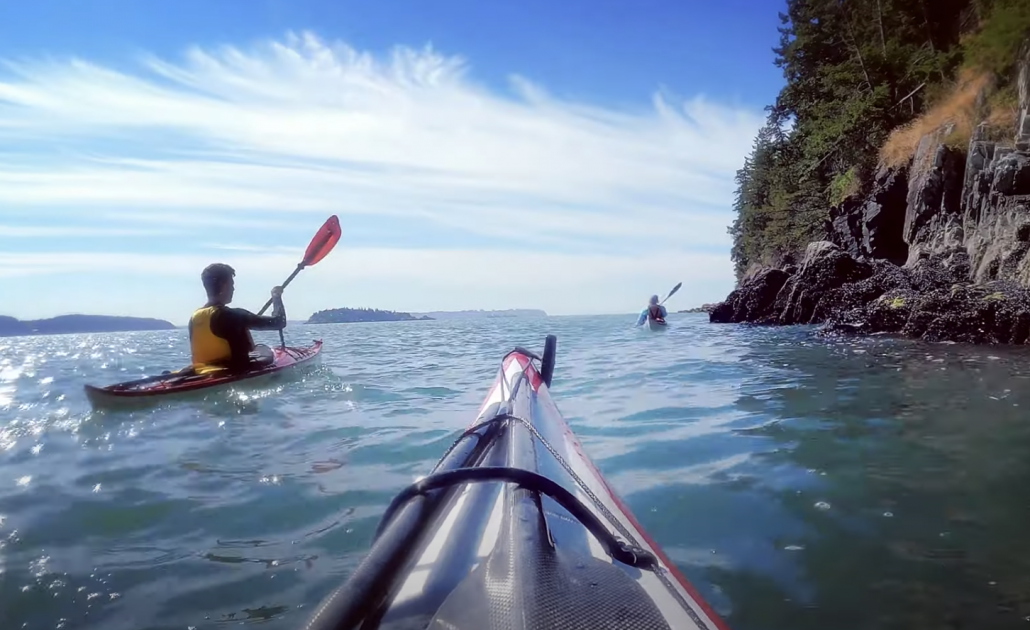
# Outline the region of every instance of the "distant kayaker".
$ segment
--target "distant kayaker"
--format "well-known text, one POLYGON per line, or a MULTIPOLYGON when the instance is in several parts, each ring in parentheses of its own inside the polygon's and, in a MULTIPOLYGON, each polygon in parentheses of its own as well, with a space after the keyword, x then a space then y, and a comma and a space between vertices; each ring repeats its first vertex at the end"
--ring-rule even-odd
POLYGON ((189 331, 193 369, 199 373, 225 367, 235 370, 251 367, 253 363, 264 363, 272 357, 271 351, 267 346, 255 346, 250 330, 282 330, 286 325, 286 312, 281 298, 282 288, 277 286, 272 289, 273 311, 272 316, 260 316, 241 308, 231 308, 227 306, 233 299, 235 270, 225 263, 214 263, 204 269, 201 276, 208 300, 205 306, 194 311, 189 322, 189 331), (251 356, 260 347, 259 357, 251 356))
POLYGON ((649 305, 644 309, 641 312, 636 323, 637 326, 641 326, 646 322, 648 318, 664 323, 667 316, 667 311, 664 305, 659 304, 659 299, 658 295, 652 295, 649 301, 649 305))

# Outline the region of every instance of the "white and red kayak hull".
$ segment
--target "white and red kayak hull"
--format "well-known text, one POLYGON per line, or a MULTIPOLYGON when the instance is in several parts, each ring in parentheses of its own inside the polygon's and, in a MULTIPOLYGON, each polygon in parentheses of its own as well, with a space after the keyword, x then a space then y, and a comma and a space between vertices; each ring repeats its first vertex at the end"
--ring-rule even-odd
POLYGON ((535 354, 518 348, 506 356, 474 421, 428 475, 400 493, 386 511, 369 554, 344 585, 324 601, 305 628, 315 630, 346 628, 442 628, 469 630, 549 628, 578 629, 614 628, 726 630, 725 626, 649 536, 592 463, 550 397, 548 386, 554 363, 553 336, 538 369, 535 354))

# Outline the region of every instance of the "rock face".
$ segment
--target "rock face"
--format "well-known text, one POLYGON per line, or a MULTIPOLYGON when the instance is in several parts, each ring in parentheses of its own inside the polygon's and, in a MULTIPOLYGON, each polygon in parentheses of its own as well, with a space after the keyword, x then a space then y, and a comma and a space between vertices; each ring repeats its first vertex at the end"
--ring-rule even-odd
MULTIPOLYGON (((960 201, 965 161, 959 152, 940 143, 952 130, 947 127, 923 137, 916 151, 908 182, 907 204, 902 235, 904 240, 910 247, 909 261, 925 252, 942 246, 956 237, 955 230, 961 230, 962 214, 960 201)), ((961 242, 961 233, 957 237, 961 242)))
POLYGON ((803 324, 812 323, 816 318, 816 309, 824 295, 845 285, 864 279, 873 272, 869 264, 857 260, 829 241, 821 241, 808 244, 803 263, 799 271, 788 279, 774 301, 774 308, 778 313, 780 324, 803 324))
POLYGON ((1019 115, 1011 144, 990 141, 985 124, 975 130, 965 156, 943 143, 952 130, 947 126, 923 137, 908 167, 882 168, 876 175, 866 198, 852 198, 829 210, 825 226, 829 240, 810 243, 800 268, 766 269, 747 278, 709 314, 711 322, 747 322, 763 324, 826 324, 825 331, 898 334, 930 340, 1022 344, 1030 342, 1030 88, 1030 45, 1024 45, 1018 67, 1019 115))
POLYGON ((709 312, 710 322, 728 323, 733 322, 748 322, 773 323, 777 321, 773 311, 775 299, 790 276, 786 271, 778 269, 766 269, 751 277, 746 285, 732 292, 725 301, 717 305, 709 312))
POLYGON ((906 218, 908 182, 908 168, 883 168, 876 174, 870 196, 861 200, 849 199, 830 210, 829 233, 833 242, 854 258, 886 259, 900 265, 906 261, 908 253, 908 243, 901 237, 906 218))

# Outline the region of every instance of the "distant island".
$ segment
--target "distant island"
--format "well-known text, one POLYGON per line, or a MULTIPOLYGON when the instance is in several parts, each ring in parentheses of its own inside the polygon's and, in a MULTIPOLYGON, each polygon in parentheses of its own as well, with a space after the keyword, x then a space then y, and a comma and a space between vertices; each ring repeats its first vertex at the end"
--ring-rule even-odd
POLYGON ((427 316, 432 319, 441 320, 470 319, 485 318, 524 318, 531 317, 535 318, 544 317, 548 317, 547 313, 543 310, 531 309, 510 309, 506 310, 474 310, 452 311, 444 311, 421 313, 416 313, 415 315, 427 316))
POLYGON ((22 320, 7 316, 0 316, 0 337, 32 335, 139 331, 158 330, 171 330, 177 328, 171 323, 164 320, 149 318, 72 314, 45 319, 33 320, 22 320))
POLYGON ((703 304, 703 305, 689 309, 677 311, 679 313, 710 313, 711 311, 718 304, 703 304))
POLYGON ((361 308, 356 309, 348 308, 338 308, 319 311, 315 313, 307 320, 306 324, 345 323, 372 322, 405 321, 420 321, 434 319, 426 316, 418 317, 409 313, 375 309, 361 308))

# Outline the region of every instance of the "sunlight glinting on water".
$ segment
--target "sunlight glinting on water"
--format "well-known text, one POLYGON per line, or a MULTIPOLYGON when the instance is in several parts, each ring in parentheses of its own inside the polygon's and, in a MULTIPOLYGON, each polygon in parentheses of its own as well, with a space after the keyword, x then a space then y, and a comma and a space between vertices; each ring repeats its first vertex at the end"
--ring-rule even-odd
POLYGON ((549 332, 559 337, 552 397, 598 467, 645 527, 734 630, 781 630, 763 619, 789 619, 792 630, 874 625, 899 614, 929 628, 960 605, 983 627, 1025 623, 1022 603, 999 611, 994 601, 1012 602, 1030 593, 1030 554, 1020 552, 1026 514, 1008 494, 1030 483, 1030 430, 1021 416, 1030 364, 1019 351, 875 339, 821 339, 805 328, 778 329, 708 325, 702 316, 672 316, 672 328, 659 334, 631 328, 632 316, 465 322, 423 322, 289 327, 287 340, 297 344, 322 336, 327 348, 320 370, 262 388, 236 387, 198 399, 129 412, 91 411, 81 385, 117 382, 182 366, 186 360, 185 331, 10 338, 0 357, 0 627, 96 628, 203 627, 249 619, 259 609, 266 628, 292 628, 361 561, 382 511, 396 491, 424 475, 476 413, 504 353, 516 345, 538 349, 549 332), (932 607, 918 592, 936 593, 932 607))

